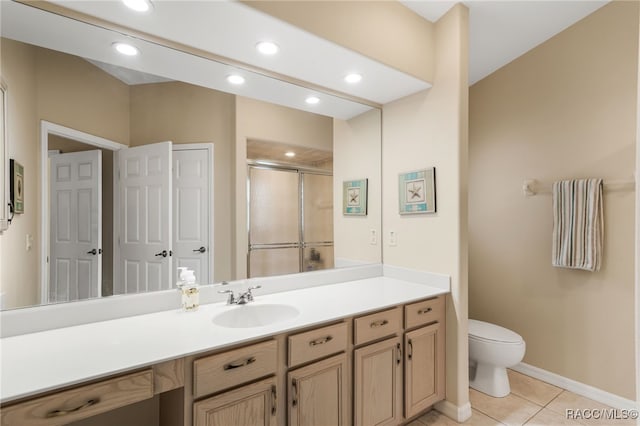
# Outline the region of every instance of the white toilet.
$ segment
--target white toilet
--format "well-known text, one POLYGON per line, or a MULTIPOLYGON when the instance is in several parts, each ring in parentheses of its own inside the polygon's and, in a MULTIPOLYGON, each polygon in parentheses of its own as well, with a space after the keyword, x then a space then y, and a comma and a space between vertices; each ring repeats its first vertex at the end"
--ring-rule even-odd
POLYGON ((507 375, 506 368, 518 364, 524 357, 526 345, 521 336, 510 330, 491 323, 469 319, 468 327, 469 331, 470 387, 494 397, 506 397, 510 392, 509 380, 507 375))

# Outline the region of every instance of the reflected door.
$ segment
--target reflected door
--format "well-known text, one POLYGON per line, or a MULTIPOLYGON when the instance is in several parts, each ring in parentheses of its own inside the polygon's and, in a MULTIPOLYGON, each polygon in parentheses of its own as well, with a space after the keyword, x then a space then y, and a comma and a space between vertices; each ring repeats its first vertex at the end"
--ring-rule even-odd
POLYGON ((171 170, 172 146, 171 141, 118 150, 119 180, 119 225, 118 246, 115 276, 120 277, 114 284, 114 294, 146 292, 172 288, 172 251, 171 202, 172 194, 171 187, 172 175, 171 170))
POLYGON ((209 151, 205 149, 183 149, 175 144, 173 152, 173 241, 174 258, 173 282, 177 282, 177 267, 187 267, 195 272, 196 282, 203 284, 208 284, 213 282, 210 271, 210 265, 211 259, 209 234, 209 223, 212 216, 210 212, 210 190, 209 151))
POLYGON ((302 173, 303 191, 303 229, 302 233, 303 259, 303 271, 308 271, 334 268, 333 239, 333 177, 329 175, 302 173))
POLYGON ((73 301, 101 296, 101 270, 102 238, 101 231, 102 197, 101 192, 102 182, 102 158, 100 149, 81 152, 55 155, 50 158, 50 263, 49 302, 73 301))
POLYGON ((249 171, 250 192, 249 203, 249 257, 248 262, 249 268, 248 277, 279 275, 300 272, 300 221, 299 180, 297 171, 258 168, 250 166, 249 171))

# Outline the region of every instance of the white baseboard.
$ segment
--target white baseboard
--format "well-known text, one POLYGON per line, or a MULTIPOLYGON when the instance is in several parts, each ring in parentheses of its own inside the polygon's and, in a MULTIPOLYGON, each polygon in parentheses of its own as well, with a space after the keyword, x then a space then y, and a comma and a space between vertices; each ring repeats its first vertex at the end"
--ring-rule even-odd
POLYGON ((435 404, 435 409, 441 413, 459 423, 463 423, 472 416, 472 411, 471 404, 467 403, 461 406, 458 406, 446 400, 444 400, 435 404))
POLYGON ((617 409, 636 409, 640 408, 639 404, 633 401, 588 385, 576 381, 542 369, 525 363, 520 363, 510 369, 540 380, 601 403, 617 409))

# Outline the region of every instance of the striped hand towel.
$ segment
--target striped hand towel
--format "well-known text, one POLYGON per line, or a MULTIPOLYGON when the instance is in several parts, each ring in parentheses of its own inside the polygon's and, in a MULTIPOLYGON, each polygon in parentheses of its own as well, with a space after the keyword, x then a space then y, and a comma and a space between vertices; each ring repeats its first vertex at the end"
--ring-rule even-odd
POLYGON ((581 179, 575 180, 558 181, 553 184, 553 212, 554 218, 553 233, 552 266, 593 271, 599 271, 603 252, 603 234, 604 230, 603 211, 603 184, 602 179, 581 179))

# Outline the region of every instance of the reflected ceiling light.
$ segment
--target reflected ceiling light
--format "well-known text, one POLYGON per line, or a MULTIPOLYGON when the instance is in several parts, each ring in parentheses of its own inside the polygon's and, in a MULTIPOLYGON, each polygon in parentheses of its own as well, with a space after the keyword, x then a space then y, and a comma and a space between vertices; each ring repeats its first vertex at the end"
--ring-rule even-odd
POLYGON ((291 158, 296 156, 295 152, 291 151, 289 151, 285 153, 285 156, 291 158))
POLYGON ((362 75, 357 73, 351 73, 347 75, 346 75, 344 79, 347 83, 354 84, 360 82, 362 79, 362 75))
POLYGON ((123 3, 129 8, 135 11, 140 12, 146 12, 150 10, 152 6, 150 1, 148 0, 122 0, 123 3))
POLYGON ((237 85, 239 85, 244 84, 245 80, 245 78, 241 76, 236 74, 232 74, 232 75, 227 76, 227 81, 232 84, 237 85))
POLYGON ((272 42, 268 41, 262 41, 256 44, 256 49, 261 53, 265 55, 271 55, 276 54, 279 50, 279 46, 276 44, 272 42))
POLYGON ((135 56, 139 54, 139 50, 136 47, 126 43, 118 42, 114 42, 112 45, 116 51, 117 51, 122 54, 128 56, 135 56))
POLYGON ((314 105, 319 103, 320 101, 320 99, 318 97, 314 96, 308 96, 305 101, 307 104, 314 105))

